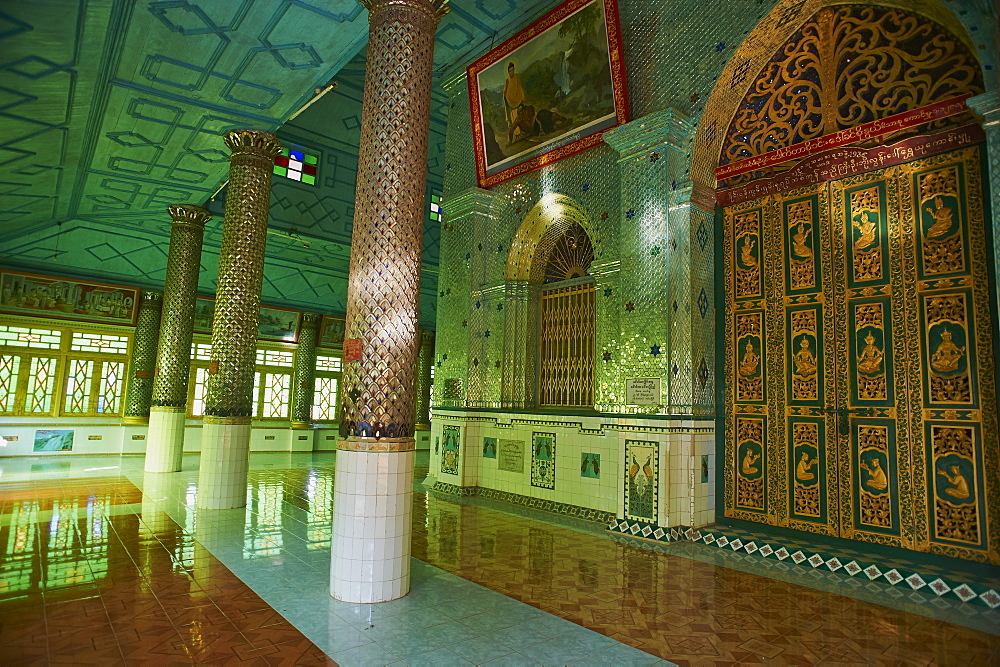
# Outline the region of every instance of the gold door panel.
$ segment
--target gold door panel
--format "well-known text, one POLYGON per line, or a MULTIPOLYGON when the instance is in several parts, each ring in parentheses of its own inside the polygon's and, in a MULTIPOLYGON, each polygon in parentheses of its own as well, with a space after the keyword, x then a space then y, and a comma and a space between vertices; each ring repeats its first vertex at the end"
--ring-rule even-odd
POLYGON ((729 517, 972 559, 1000 562, 990 523, 1000 513, 989 491, 997 485, 997 412, 991 332, 997 321, 990 311, 979 146, 729 206, 724 212, 726 348, 725 463, 724 513, 729 517))

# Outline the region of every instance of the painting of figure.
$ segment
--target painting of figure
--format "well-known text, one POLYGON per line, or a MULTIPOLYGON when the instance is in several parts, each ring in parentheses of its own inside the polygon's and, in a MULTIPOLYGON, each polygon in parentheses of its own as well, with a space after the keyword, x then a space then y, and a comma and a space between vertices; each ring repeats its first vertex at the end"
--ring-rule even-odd
POLYGON ((127 325, 134 325, 137 313, 138 289, 92 282, 8 271, 0 272, 0 312, 55 318, 127 325))
POLYGON ((626 106, 616 0, 569 0, 474 63, 468 70, 478 173, 481 186, 487 187, 571 155, 600 143, 601 132, 625 122, 626 106))

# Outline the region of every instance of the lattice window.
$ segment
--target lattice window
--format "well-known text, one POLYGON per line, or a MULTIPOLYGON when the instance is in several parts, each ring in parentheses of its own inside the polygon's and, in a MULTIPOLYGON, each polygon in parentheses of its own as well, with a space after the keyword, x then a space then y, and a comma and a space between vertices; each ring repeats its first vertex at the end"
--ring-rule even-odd
POLYGON ((210 361, 211 357, 211 352, 212 346, 208 343, 192 343, 191 358, 197 360, 210 361))
POLYGON ((259 366, 274 366, 291 368, 293 364, 294 353, 290 351, 280 350, 270 350, 258 349, 256 353, 256 364, 259 366))
POLYGON ((280 554, 283 546, 283 517, 282 513, 284 489, 282 482, 263 481, 254 489, 248 489, 245 523, 248 528, 244 543, 243 558, 249 559, 280 554))
POLYGON ((262 418, 285 418, 288 414, 290 399, 291 376, 289 374, 269 373, 264 377, 261 414, 262 418))
POLYGON ((340 357, 317 355, 316 362, 316 368, 317 372, 341 372, 342 368, 342 362, 340 357))
POLYGON ((545 406, 564 406, 593 407, 595 331, 595 285, 591 282, 546 290, 542 295, 541 304, 539 402, 545 406))
POLYGON ((310 185, 315 185, 317 176, 318 156, 306 153, 296 149, 283 148, 280 155, 276 156, 273 170, 274 174, 310 185))
POLYGON ((128 354, 129 337, 94 333, 72 332, 70 351, 112 354, 128 354))
POLYGON ((90 399, 92 382, 94 370, 94 360, 73 359, 69 361, 69 369, 67 374, 64 413, 87 413, 90 409, 90 399))
POLYGON ((62 338, 62 331, 6 325, 0 325, 0 346, 57 350, 60 349, 62 338))
POLYGON ((194 416, 203 416, 205 409, 205 402, 208 374, 208 368, 204 367, 199 367, 195 369, 195 375, 193 385, 193 395, 191 413, 194 416))
POLYGON ((57 363, 57 358, 49 357, 32 357, 31 360, 26 390, 25 406, 24 412, 34 414, 44 414, 52 411, 57 363))
POLYGON ((16 394, 21 360, 21 356, 9 355, 0 355, 0 413, 8 413, 13 412, 15 408, 16 394))
POLYGON ((314 421, 337 421, 338 417, 337 405, 339 381, 341 377, 342 361, 340 356, 318 355, 316 361, 316 370, 313 401, 311 414, 314 421))
POLYGON ((124 362, 103 361, 101 372, 101 380, 96 409, 97 413, 117 413, 120 408, 120 400, 122 395, 124 383, 123 378, 124 362))
POLYGON ((335 421, 337 418, 337 403, 338 379, 334 377, 316 377, 315 381, 314 398, 312 406, 312 417, 313 421, 335 421))

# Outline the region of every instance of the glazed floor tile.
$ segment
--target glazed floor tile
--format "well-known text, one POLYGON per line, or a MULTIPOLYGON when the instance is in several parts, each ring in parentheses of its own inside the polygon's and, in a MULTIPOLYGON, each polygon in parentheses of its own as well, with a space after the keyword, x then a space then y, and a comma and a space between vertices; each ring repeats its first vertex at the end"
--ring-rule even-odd
POLYGON ((0 635, 4 664, 112 664, 148 662, 207 664, 310 662, 321 665, 327 656, 283 618, 273 613, 264 601, 164 513, 141 504, 142 490, 119 476, 0 482, 0 508, 5 520, 0 531, 0 545, 5 545, 0 563, 0 635))
MULTIPOLYGON (((335 455, 251 454, 247 507, 208 511, 196 510, 198 457, 187 456, 181 473, 144 475, 141 457, 72 456, 0 461, 0 540, 0 646, 13 646, 18 662, 323 664, 649 664, 816 663, 997 664, 1000 637, 836 592, 737 568, 694 552, 665 553, 610 540, 598 530, 475 503, 464 503, 419 492, 415 496, 411 594, 380 605, 353 605, 332 600, 328 591, 335 455)), ((426 474, 427 454, 418 454, 417 480, 426 474)))

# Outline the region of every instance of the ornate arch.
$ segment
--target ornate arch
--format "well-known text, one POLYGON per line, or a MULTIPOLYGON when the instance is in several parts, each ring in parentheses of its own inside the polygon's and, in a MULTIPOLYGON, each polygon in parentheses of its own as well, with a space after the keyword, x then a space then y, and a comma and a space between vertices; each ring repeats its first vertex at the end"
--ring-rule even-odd
POLYGON ((549 257, 557 243, 577 226, 581 228, 590 239, 594 238, 591 224, 585 213, 572 197, 557 193, 551 193, 541 198, 524 217, 516 233, 509 252, 505 276, 506 281, 526 281, 538 284, 544 282, 549 257))
POLYGON ((707 104, 694 142, 691 177, 697 187, 715 189, 714 168, 720 164, 788 145, 967 92, 975 94, 983 90, 982 74, 968 33, 952 12, 937 0, 885 0, 864 3, 839 0, 783 0, 753 30, 724 69, 707 104))

